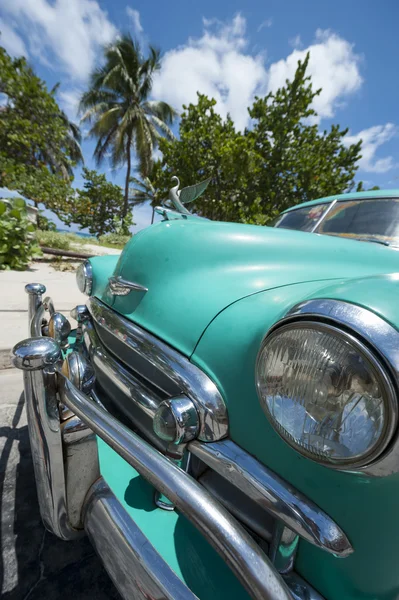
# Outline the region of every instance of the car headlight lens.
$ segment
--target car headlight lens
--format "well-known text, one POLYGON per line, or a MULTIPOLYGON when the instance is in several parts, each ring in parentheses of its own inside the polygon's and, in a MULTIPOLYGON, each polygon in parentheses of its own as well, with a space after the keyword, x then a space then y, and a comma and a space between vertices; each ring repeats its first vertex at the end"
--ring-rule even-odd
POLYGON ((268 418, 281 436, 301 453, 330 466, 355 467, 370 463, 383 451, 393 434, 397 420, 396 400, 394 390, 384 368, 369 350, 359 340, 326 324, 307 322, 297 322, 282 326, 265 338, 258 357, 256 377, 258 392, 262 406, 268 418))
POLYGON ((87 260, 82 263, 79 266, 76 273, 76 279, 79 290, 89 296, 91 295, 93 283, 93 276, 92 267, 90 261, 87 260))

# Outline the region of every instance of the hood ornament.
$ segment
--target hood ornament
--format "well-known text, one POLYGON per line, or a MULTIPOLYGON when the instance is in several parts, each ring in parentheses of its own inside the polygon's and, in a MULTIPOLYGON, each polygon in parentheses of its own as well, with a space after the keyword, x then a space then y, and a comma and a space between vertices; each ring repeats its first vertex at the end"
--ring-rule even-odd
POLYGON ((169 190, 169 198, 177 211, 182 214, 188 215, 192 214, 184 205, 192 202, 202 195, 207 188, 212 178, 210 177, 203 181, 179 190, 180 184, 179 178, 177 176, 173 176, 171 181, 176 181, 176 185, 169 190))

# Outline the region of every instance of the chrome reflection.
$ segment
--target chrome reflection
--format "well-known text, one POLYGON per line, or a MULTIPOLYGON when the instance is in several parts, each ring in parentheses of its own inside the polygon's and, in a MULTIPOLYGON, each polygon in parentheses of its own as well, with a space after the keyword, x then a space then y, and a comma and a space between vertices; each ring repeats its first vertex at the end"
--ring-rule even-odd
POLYGON ((197 367, 186 358, 169 346, 125 318, 111 310, 96 298, 89 298, 88 306, 101 337, 101 328, 113 336, 129 350, 133 356, 138 354, 146 360, 151 369, 152 383, 158 374, 169 380, 177 390, 177 394, 182 393, 192 399, 199 414, 200 424, 198 438, 203 441, 215 441, 227 436, 228 432, 228 419, 226 406, 220 393, 214 383, 197 367))
POLYGON ((224 477, 287 527, 304 539, 316 546, 330 553, 340 557, 345 557, 353 552, 352 546, 344 533, 336 523, 324 512, 305 496, 230 440, 224 440, 216 443, 202 444, 196 441, 190 443, 188 447, 191 452, 211 468, 224 477))
POLYGON ((91 542, 100 557, 116 587, 124 599, 129 598, 163 600, 196 600, 197 596, 190 591, 162 558, 123 508, 103 479, 99 479, 90 490, 85 509, 84 525, 91 542))
POLYGON ((116 452, 142 475, 146 480, 174 503, 179 511, 194 525, 221 556, 251 596, 257 600, 288 600, 292 598, 288 588, 267 557, 252 538, 238 522, 198 483, 173 463, 91 400, 74 387, 69 380, 59 373, 59 392, 61 400, 116 452))
POLYGON ((57 343, 51 338, 38 337, 25 340, 16 345, 13 350, 15 367, 24 370, 24 385, 30 442, 38 497, 41 516, 44 524, 47 529, 62 539, 67 540, 76 538, 82 533, 73 528, 68 520, 62 441, 56 393, 56 376, 53 368, 61 357, 61 352, 57 343))

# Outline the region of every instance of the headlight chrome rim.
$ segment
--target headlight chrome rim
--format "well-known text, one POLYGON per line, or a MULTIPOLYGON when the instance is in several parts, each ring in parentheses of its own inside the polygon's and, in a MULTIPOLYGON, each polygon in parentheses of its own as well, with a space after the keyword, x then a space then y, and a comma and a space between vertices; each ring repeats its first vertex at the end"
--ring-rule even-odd
POLYGON ((92 292, 93 284, 93 271, 92 266, 89 260, 85 260, 78 268, 76 275, 76 279, 78 287, 80 291, 88 296, 90 296, 92 292))
POLYGON ((273 429, 286 443, 300 454, 319 464, 336 470, 353 471, 364 469, 382 460, 387 450, 391 445, 398 427, 399 413, 396 389, 392 380, 389 368, 378 354, 360 339, 346 328, 342 328, 336 323, 321 320, 310 314, 301 316, 302 318, 289 317, 281 320, 270 330, 263 339, 257 357, 255 375, 256 388, 261 407, 273 429), (328 332, 349 343, 371 367, 381 385, 387 416, 383 431, 374 445, 365 453, 358 458, 338 459, 325 460, 323 456, 319 456, 299 444, 286 430, 283 434, 283 428, 271 414, 268 408, 266 400, 262 395, 259 369, 265 347, 278 335, 285 331, 296 328, 305 328, 328 332))

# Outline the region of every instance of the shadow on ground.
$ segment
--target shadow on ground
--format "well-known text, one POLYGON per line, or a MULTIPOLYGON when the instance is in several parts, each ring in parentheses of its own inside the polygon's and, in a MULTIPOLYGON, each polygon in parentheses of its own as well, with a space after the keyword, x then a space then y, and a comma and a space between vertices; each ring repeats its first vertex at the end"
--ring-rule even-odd
POLYGON ((63 542, 44 529, 40 518, 24 406, 24 398, 22 394, 17 403, 7 404, 2 400, 0 427, 0 443, 2 448, 0 462, 0 507, 1 521, 0 596, 2 600, 40 600, 44 599, 59 600, 70 597, 74 600, 93 599, 121 599, 92 548, 87 538, 72 542, 63 542))

